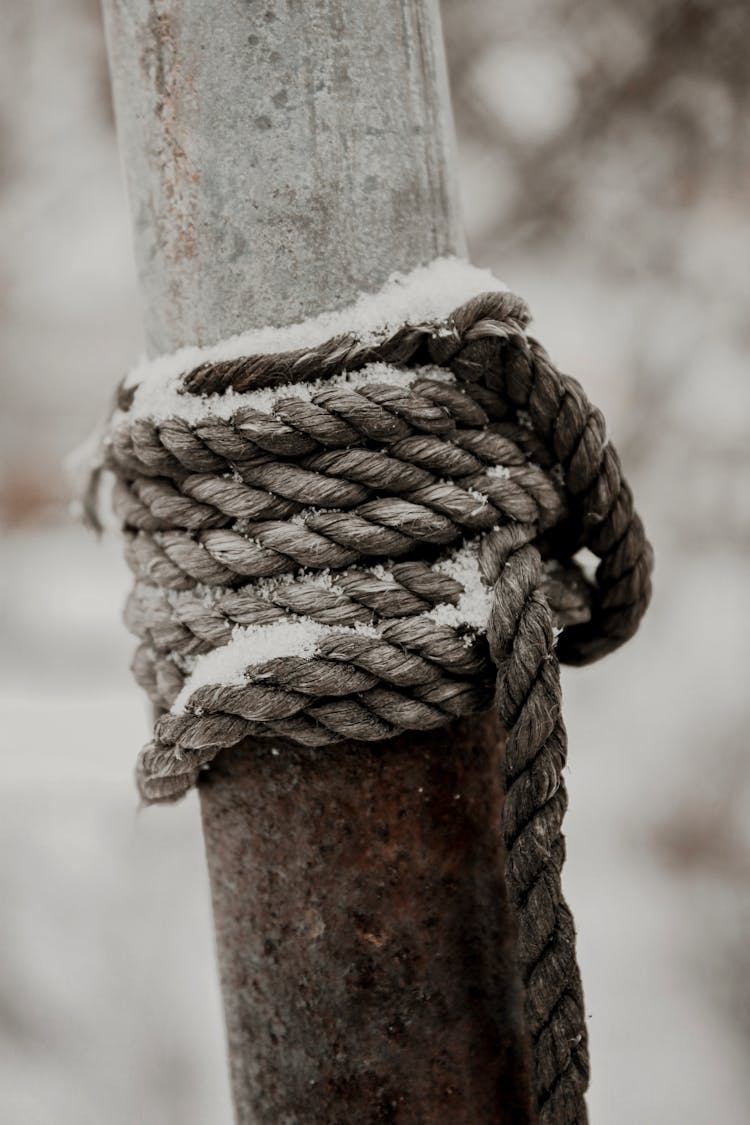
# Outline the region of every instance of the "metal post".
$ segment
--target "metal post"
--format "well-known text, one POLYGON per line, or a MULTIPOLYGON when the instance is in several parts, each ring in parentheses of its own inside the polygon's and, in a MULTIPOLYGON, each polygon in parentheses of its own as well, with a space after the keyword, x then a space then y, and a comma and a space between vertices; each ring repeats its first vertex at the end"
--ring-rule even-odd
POLYGON ((431 0, 165 0, 104 0, 115 108, 134 227, 136 255, 149 351, 156 354, 190 343, 206 344, 251 327, 292 322, 351 301, 360 291, 378 288, 395 269, 408 269, 442 255, 462 252, 463 243, 453 176, 451 113, 438 12, 431 0))
MULTIPOLYGON (((528 1121, 527 1077, 520 1042, 520 1005, 512 970, 499 829, 502 733, 495 718, 459 722, 437 735, 411 735, 378 745, 345 743, 324 751, 247 743, 219 757, 200 793, 211 882, 237 1120, 242 1125, 450 1122, 454 1125, 528 1121)), ((152 355, 190 343, 206 344, 256 325, 289 323, 351 301, 360 290, 374 290, 391 274, 463 249, 453 174, 452 127, 439 18, 434 0, 222 0, 104 0, 118 131, 130 198, 148 347, 152 355)))

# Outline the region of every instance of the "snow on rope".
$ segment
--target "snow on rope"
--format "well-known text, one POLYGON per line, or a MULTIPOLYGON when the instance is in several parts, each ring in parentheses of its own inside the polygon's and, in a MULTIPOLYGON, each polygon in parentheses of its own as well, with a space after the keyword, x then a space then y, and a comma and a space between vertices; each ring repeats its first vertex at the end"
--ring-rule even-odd
POLYGON ((133 669, 161 715, 137 766, 138 787, 146 803, 176 800, 194 785, 219 751, 249 737, 285 739, 316 747, 344 739, 381 740, 410 729, 429 730, 495 705, 506 729, 504 831, 508 893, 518 919, 518 954, 540 1123, 553 1125, 586 1121, 587 1037, 572 918, 562 895, 565 736, 558 662, 586 663, 616 648, 634 633, 650 599, 651 552, 601 415, 574 380, 559 373, 527 330, 528 308, 485 273, 463 263, 441 261, 391 283, 349 309, 289 328, 261 330, 207 349, 187 349, 139 367, 120 386, 101 459, 116 478, 114 496, 135 581, 125 619, 140 641, 133 669), (594 580, 588 579, 574 556, 584 547, 599 558, 594 580))

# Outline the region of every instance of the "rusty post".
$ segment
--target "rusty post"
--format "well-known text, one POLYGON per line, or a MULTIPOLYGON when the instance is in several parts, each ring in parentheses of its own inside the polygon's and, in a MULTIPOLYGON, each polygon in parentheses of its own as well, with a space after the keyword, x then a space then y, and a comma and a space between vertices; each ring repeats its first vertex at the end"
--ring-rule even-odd
POLYGON ((522 1125, 528 1122, 525 1063, 518 1032, 521 1014, 502 874, 500 825, 502 732, 494 715, 456 723, 439 734, 410 734, 376 745, 346 742, 322 752, 273 743, 245 745, 220 756, 201 793, 228 1031, 233 1093, 239 1123, 322 1125, 391 1122, 401 1125, 522 1125))
MULTIPOLYGON (((529 1119, 527 1075, 520 1045, 520 1005, 513 973, 499 831, 501 731, 495 717, 484 716, 429 735, 409 735, 378 745, 345 744, 318 752, 275 743, 247 743, 220 756, 200 792, 238 1125, 327 1125, 378 1122, 524 1125, 529 1119)), ((289 323, 348 302, 361 290, 377 288, 395 268, 405 270, 463 248, 453 173, 453 134, 436 0, 266 0, 103 0, 118 130, 130 199, 148 350, 154 354, 186 344, 204 344, 263 323, 289 323)))

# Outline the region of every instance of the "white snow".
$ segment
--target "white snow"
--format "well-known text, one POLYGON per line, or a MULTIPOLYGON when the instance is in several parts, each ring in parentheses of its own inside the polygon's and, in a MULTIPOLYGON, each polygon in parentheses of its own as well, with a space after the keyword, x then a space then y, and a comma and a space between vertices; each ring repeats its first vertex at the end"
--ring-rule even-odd
POLYGON ((466 545, 450 556, 436 563, 434 569, 449 576, 463 585, 464 591, 457 604, 443 603, 426 612, 425 617, 442 625, 456 627, 465 626, 483 633, 486 629, 492 603, 493 591, 483 580, 478 563, 478 546, 466 545))
POLYGON ((240 407, 250 407, 256 410, 270 413, 278 400, 292 398, 308 401, 323 389, 341 387, 356 390, 368 384, 383 383, 408 390, 420 377, 450 383, 455 381, 453 374, 444 368, 433 365, 404 369, 378 362, 353 372, 346 372, 306 383, 297 383, 270 388, 262 388, 242 393, 231 391, 209 395, 186 394, 181 392, 182 371, 166 375, 147 375, 138 386, 128 412, 117 411, 113 416, 113 425, 126 418, 130 421, 142 418, 158 421, 174 417, 193 423, 209 418, 230 418, 240 407))
POLYGON ((127 376, 126 386, 140 385, 146 379, 163 380, 186 372, 203 363, 226 361, 249 355, 270 354, 314 348, 335 336, 350 335, 365 343, 374 343, 390 335, 403 324, 416 325, 443 321, 454 309, 480 293, 488 291, 503 292, 508 288, 488 270, 478 268, 458 257, 442 257, 406 273, 395 272, 377 293, 362 293, 354 303, 295 324, 282 327, 269 326, 253 329, 206 347, 186 347, 152 360, 142 359, 127 376))
POLYGON ((227 644, 197 658, 192 671, 172 707, 172 714, 182 714, 187 708, 191 695, 201 687, 209 685, 231 686, 245 683, 247 668, 278 658, 292 656, 305 658, 314 656, 321 638, 333 634, 362 634, 374 637, 379 635, 376 629, 363 625, 351 627, 336 627, 319 623, 306 616, 279 619, 266 625, 236 626, 227 644))

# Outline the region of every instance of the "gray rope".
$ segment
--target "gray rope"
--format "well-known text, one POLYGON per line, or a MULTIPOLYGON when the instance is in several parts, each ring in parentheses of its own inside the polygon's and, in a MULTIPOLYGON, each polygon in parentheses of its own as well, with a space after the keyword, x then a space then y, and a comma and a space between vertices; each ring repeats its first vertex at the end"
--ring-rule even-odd
POLYGON ((342 336, 312 350, 202 365, 182 377, 184 395, 213 395, 277 387, 279 395, 267 412, 243 404, 229 419, 209 414, 195 423, 174 416, 161 422, 133 415, 133 388, 121 388, 106 443, 106 465, 116 475, 115 504, 124 528, 127 558, 137 580, 125 616, 140 642, 133 665, 136 676, 162 713, 138 762, 138 786, 145 802, 175 800, 197 781, 219 751, 250 736, 273 734, 318 747, 343 739, 380 740, 410 729, 430 730, 495 704, 506 729, 504 831, 508 893, 518 921, 518 966, 524 984, 538 1118, 541 1125, 571 1125, 586 1122, 587 1036, 572 917, 562 895, 565 736, 558 662, 585 663, 614 649, 634 633, 650 599, 651 552, 602 418, 575 381, 558 373, 539 344, 525 333, 529 315, 523 302, 507 293, 488 293, 469 301, 442 324, 407 326, 375 346, 342 336), (196 661, 231 643, 238 630, 312 620, 321 630, 312 656, 283 656, 246 666, 241 682, 189 684, 196 661), (441 620, 441 607, 458 606, 466 590, 443 563, 458 549, 471 550, 492 599, 485 631, 441 620), (355 388, 340 380, 295 394, 295 387, 361 369, 374 361, 414 370, 409 388, 378 381, 355 388), (584 546, 600 558, 594 583, 587 581, 573 556, 584 546), (455 381, 430 378, 428 365, 440 365, 455 381))

